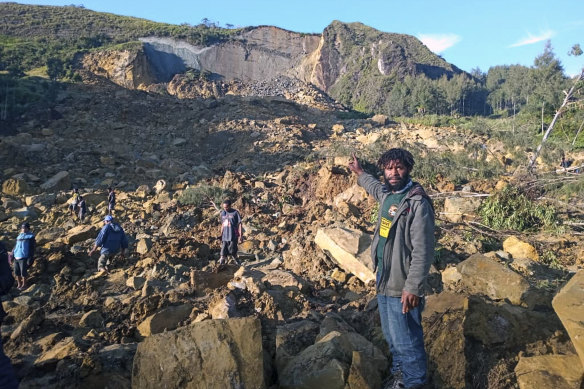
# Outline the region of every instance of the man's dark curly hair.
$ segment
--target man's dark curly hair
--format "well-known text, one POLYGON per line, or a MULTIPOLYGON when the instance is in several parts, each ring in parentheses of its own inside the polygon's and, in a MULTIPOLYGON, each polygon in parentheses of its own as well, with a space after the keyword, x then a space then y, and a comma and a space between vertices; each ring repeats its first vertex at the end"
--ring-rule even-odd
POLYGON ((377 165, 382 170, 389 165, 390 161, 399 161, 403 164, 410 170, 414 167, 414 159, 412 154, 408 151, 404 149, 398 148, 392 148, 384 153, 378 160, 377 165))

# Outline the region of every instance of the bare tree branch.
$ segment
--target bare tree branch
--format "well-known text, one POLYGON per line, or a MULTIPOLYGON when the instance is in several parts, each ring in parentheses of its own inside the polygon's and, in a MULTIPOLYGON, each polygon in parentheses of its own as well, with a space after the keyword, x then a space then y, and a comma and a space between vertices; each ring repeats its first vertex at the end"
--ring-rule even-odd
POLYGON ((545 133, 540 144, 537 148, 528 166, 528 171, 533 171, 534 166, 543 146, 550 134, 553 129, 556 122, 562 113, 564 108, 568 103, 577 87, 580 80, 584 79, 584 67, 581 72, 568 92, 567 92, 563 102, 556 112, 553 119, 545 133))

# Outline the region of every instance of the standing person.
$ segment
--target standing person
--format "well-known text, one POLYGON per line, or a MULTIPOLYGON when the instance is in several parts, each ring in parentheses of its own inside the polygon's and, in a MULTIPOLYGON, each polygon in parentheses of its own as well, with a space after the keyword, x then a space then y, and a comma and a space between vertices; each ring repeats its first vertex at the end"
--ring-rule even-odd
POLYGON ((112 187, 108 187, 108 214, 111 215, 112 215, 114 208, 115 208, 116 198, 114 190, 112 187))
POLYGON ((83 222, 84 218, 85 217, 87 212, 87 208, 85 200, 81 195, 79 198, 79 202, 77 206, 78 208, 78 213, 79 221, 82 222, 83 222))
POLYGON ((79 198, 80 196, 78 188, 74 188, 72 196, 69 202, 69 206, 68 208, 71 214, 71 215, 75 215, 77 211, 77 207, 79 202, 79 198))
POLYGON ((108 267, 112 258, 121 250, 120 256, 124 257, 128 244, 127 237, 123 229, 119 224, 115 223, 111 215, 106 215, 104 219, 104 225, 98 235, 93 247, 89 252, 89 257, 96 251, 98 247, 101 247, 100 254, 98 261, 98 272, 103 273, 108 273, 109 271, 108 267))
POLYGON ((383 333, 389 345, 392 356, 391 371, 393 375, 389 388, 423 388, 426 383, 427 358, 424 346, 421 314, 424 306, 424 286, 434 255, 434 210, 431 201, 420 184, 412 181, 409 175, 415 163, 412 154, 406 150, 394 147, 383 154, 377 164, 383 172, 384 184, 371 175, 365 172, 354 154, 348 168, 358 176, 358 183, 379 202, 379 215, 372 244, 372 257, 376 270, 376 288, 379 311, 383 333))
POLYGON ((238 211, 232 208, 231 209, 232 201, 226 198, 222 204, 222 210, 220 211, 221 225, 220 233, 222 242, 219 263, 221 265, 225 264, 227 255, 231 255, 236 263, 240 264, 237 253, 238 249, 238 241, 242 243, 243 239, 241 217, 238 211))
MULTIPOLYGON (((16 389, 19 385, 9 358, 4 353, 2 342, 2 338, 0 336, 0 388, 12 389, 16 389)), ((8 254, 4 244, 0 241, 0 296, 8 293, 14 283, 14 281, 8 261, 8 254)), ((6 314, 1 303, 0 305, 0 327, 6 314)))
POLYGON ((17 238, 12 254, 14 258, 14 270, 17 282, 17 288, 22 291, 26 285, 26 278, 28 274, 28 267, 31 266, 34 260, 34 253, 36 245, 35 236, 30 230, 30 226, 28 222, 26 222, 21 225, 21 231, 17 238))

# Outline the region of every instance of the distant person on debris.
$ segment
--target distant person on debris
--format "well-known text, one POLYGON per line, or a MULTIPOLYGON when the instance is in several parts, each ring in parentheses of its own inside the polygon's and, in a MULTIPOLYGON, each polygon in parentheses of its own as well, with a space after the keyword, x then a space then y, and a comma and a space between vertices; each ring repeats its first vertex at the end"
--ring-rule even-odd
POLYGON ((383 332, 392 352, 392 379, 386 388, 423 388, 426 383, 427 358, 424 346, 421 314, 424 307, 424 284, 434 257, 434 210, 431 201, 420 184, 412 181, 409 175, 415 163, 412 154, 404 149, 394 148, 384 153, 377 162, 378 167, 383 171, 384 183, 364 171, 354 154, 348 166, 358 177, 358 183, 379 202, 379 214, 372 245, 372 257, 376 270, 376 287, 379 313, 383 332))
POLYGON ((71 215, 75 215, 77 212, 77 207, 79 202, 79 198, 80 196, 78 188, 74 188, 72 196, 69 202, 69 206, 68 208, 71 214, 71 215))
POLYGON ((562 169, 567 170, 567 168, 568 168, 570 164, 569 163, 565 158, 565 156, 562 156, 561 161, 561 165, 560 163, 561 168, 564 168, 562 169))
POLYGON ((78 209, 78 217, 80 222, 83 222, 87 212, 87 208, 85 200, 81 195, 79 198, 79 201, 77 205, 78 209))
POLYGON ((112 187, 109 187, 108 190, 108 214, 112 214, 114 210, 116 201, 116 198, 114 190, 112 187))
POLYGON ((16 240, 16 244, 12 252, 14 260, 14 271, 17 282, 17 288, 21 290, 25 289, 26 283, 26 278, 28 274, 28 269, 34 261, 34 253, 36 246, 35 235, 30 230, 30 226, 28 222, 21 224, 21 231, 16 240))
POLYGON ((238 241, 242 243, 243 239, 241 217, 238 211, 232 208, 231 209, 232 202, 227 198, 222 204, 222 210, 220 211, 221 225, 221 250, 219 262, 219 266, 225 264, 227 255, 231 255, 236 263, 240 264, 237 253, 238 251, 238 241))
POLYGON ((108 273, 109 271, 108 267, 112 259, 121 248, 121 255, 123 258, 128 247, 128 239, 123 229, 119 224, 115 223, 111 215, 106 215, 104 219, 104 225, 98 235, 93 247, 89 252, 90 257, 99 247, 101 247, 100 254, 98 261, 98 272, 103 273, 108 273))
MULTIPOLYGON (((14 389, 18 388, 19 385, 9 358, 4 353, 2 342, 2 338, 0 336, 0 388, 14 389)), ((8 262, 8 253, 3 243, 0 241, 0 296, 8 293, 14 284, 14 279, 11 272, 10 266, 8 262)), ((0 305, 0 327, 6 314, 1 303, 0 305)))

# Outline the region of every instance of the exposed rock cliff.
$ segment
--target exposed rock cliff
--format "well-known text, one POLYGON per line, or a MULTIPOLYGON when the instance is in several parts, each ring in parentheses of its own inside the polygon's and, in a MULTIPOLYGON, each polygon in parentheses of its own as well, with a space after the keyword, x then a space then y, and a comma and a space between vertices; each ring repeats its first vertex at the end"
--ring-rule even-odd
POLYGON ((141 85, 145 86, 157 82, 157 78, 153 72, 151 65, 143 50, 110 50, 103 52, 92 52, 85 55, 81 58, 81 65, 86 69, 97 75, 107 78, 119 85, 131 89, 137 89, 141 85))
MULTIPOLYGON (((85 56, 83 66, 94 73, 104 76, 125 87, 156 90, 146 84, 169 83, 167 91, 182 98, 195 97, 223 96, 227 93, 247 95, 253 95, 256 88, 248 86, 254 83, 271 83, 282 76, 296 78, 302 82, 313 85, 344 104, 375 110, 384 104, 387 93, 395 82, 407 76, 425 75, 430 78, 449 77, 462 71, 434 54, 416 38, 402 34, 384 33, 358 23, 348 24, 336 21, 325 29, 321 36, 296 33, 269 26, 246 29, 231 39, 209 46, 198 46, 176 39, 150 36, 142 38, 143 48, 136 53, 108 51, 101 54, 95 52, 85 56), (176 75, 185 73, 189 68, 206 73, 206 77, 196 80, 180 79, 177 84, 176 75), (248 87, 242 87, 238 82, 246 83, 248 87)), ((274 95, 287 95, 276 87, 263 89, 274 90, 274 95)))
POLYGON ((319 37, 315 35, 306 35, 267 26, 255 28, 244 32, 233 40, 208 47, 195 46, 182 41, 167 38, 151 37, 142 38, 149 60, 161 81, 169 81, 174 74, 183 72, 186 67, 208 71, 220 78, 230 80, 237 79, 245 81, 253 80, 258 81, 270 79, 280 74, 286 73, 301 61, 306 54, 315 50, 318 44, 319 37))

